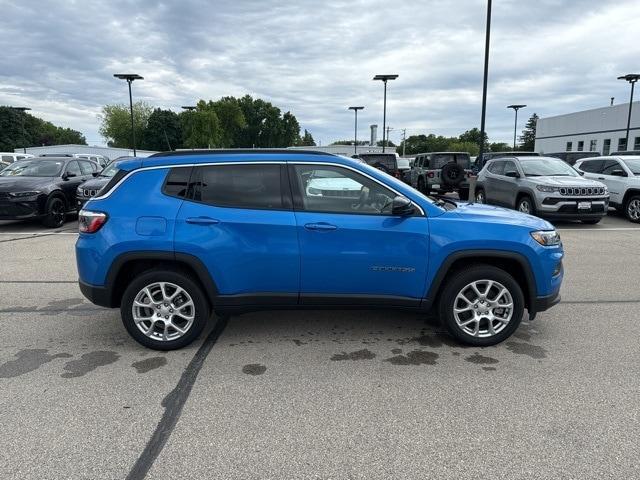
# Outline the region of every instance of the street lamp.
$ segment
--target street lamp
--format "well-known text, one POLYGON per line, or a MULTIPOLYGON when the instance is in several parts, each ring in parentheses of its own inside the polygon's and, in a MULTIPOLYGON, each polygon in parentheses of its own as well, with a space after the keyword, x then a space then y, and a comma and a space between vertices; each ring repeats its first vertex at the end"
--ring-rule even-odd
POLYGON ((354 155, 357 154, 357 122, 358 110, 360 110, 364 109, 364 106, 351 106, 347 109, 353 110, 355 114, 355 118, 354 137, 354 155))
POLYGON ((515 113, 514 133, 513 140, 513 149, 515 152, 516 148, 516 138, 517 124, 518 110, 527 106, 528 105, 520 104, 513 104, 506 107, 513 109, 515 113))
POLYGON ((634 92, 634 88, 635 84, 640 78, 640 74, 629 74, 622 76, 618 77, 618 80, 625 80, 631 84, 631 89, 629 107, 628 114, 628 118, 626 130, 626 134, 625 149, 629 151, 629 136, 630 124, 632 109, 632 105, 634 92))
POLYGON ((482 101, 481 118, 480 139, 479 154, 477 158, 482 161, 485 139, 485 126, 486 108, 487 88, 488 78, 489 60, 490 38, 491 10, 492 0, 488 0, 487 7, 486 29, 485 34, 485 46, 484 65, 483 86, 482 101))
POLYGON ((383 115, 383 154, 385 151, 386 142, 385 139, 386 117, 386 107, 387 85, 387 80, 393 80, 397 79, 399 75, 395 74, 384 74, 382 75, 378 75, 374 76, 373 80, 378 80, 384 82, 384 92, 383 115))
POLYGON ((135 137, 134 122, 132 101, 131 85, 134 80, 141 80, 144 78, 137 74, 114 74, 114 77, 118 78, 122 80, 126 80, 128 84, 129 95, 130 105, 131 127, 132 142, 134 158, 136 155, 135 137))
POLYGON ((30 111, 31 109, 32 108, 24 107, 11 107, 13 110, 18 111, 22 113, 21 118, 22 133, 23 153, 27 154, 26 153, 26 136, 25 125, 24 123, 26 115, 26 111, 30 111))

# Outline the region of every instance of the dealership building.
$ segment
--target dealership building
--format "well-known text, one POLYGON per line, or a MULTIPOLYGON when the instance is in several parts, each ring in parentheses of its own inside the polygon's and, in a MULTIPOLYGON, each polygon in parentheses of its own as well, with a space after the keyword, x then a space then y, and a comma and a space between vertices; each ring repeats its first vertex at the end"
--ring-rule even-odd
MULTIPOLYGON (((541 153, 549 153, 569 151, 597 151, 604 155, 619 151, 627 150, 626 139, 626 131, 629 108, 629 103, 605 107, 550 117, 538 119, 536 131, 535 151, 541 153)), ((640 101, 633 103, 632 114, 629 133, 629 150, 640 150, 640 101)))

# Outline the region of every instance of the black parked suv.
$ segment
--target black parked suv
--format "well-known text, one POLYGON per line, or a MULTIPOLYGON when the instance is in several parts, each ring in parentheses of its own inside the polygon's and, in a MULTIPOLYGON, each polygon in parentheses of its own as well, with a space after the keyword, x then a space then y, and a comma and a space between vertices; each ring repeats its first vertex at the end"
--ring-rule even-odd
POLYGON ((399 165, 397 153, 361 153, 353 157, 354 158, 359 159, 368 164, 396 178, 401 179, 403 178, 403 169, 404 171, 402 160, 399 165))
POLYGON ((76 195, 77 209, 80 210, 88 200, 97 195, 100 190, 111 180, 118 171, 118 166, 119 160, 126 159, 131 159, 134 157, 121 157, 116 159, 107 165, 100 173, 95 175, 95 178, 90 179, 83 183, 77 188, 76 195))
POLYGON ((79 185, 92 177, 100 168, 95 162, 69 157, 40 157, 16 161, 0 172, 0 220, 17 220, 35 218, 40 218, 46 227, 58 227, 63 226, 67 213, 76 210, 76 190, 79 185))

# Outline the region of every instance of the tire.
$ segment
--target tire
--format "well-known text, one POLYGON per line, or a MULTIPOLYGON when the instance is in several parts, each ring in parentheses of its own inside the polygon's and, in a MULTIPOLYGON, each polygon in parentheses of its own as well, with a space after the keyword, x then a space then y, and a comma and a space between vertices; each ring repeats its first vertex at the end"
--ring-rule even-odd
POLYGON ((448 277, 441 294, 439 308, 440 317, 446 329, 454 338, 463 343, 474 346, 489 346, 497 344, 508 338, 520 325, 524 312, 525 304, 522 290, 514 278, 502 269, 488 265, 477 265, 463 271, 459 271, 448 277), (481 294, 486 294, 485 288, 489 292, 486 298, 491 302, 481 305, 483 296, 477 297, 470 285, 477 281, 477 287, 481 294), (511 310, 494 306, 498 304, 511 305, 511 310), (493 317, 492 321, 482 315, 486 312, 493 317), (454 312, 454 308, 462 309, 469 306, 464 311, 454 312), (474 319, 464 327, 460 323, 468 322, 470 318, 474 319), (466 297, 466 302, 459 297, 464 293, 466 297), (502 287, 507 292, 507 296, 502 291, 502 287), (483 308, 487 310, 477 310, 483 308))
POLYGON ((440 176, 441 180, 444 185, 453 186, 455 187, 463 181, 465 177, 465 173, 463 168, 455 162, 451 162, 446 164, 442 167, 440 176))
POLYGON ((628 220, 635 223, 640 223, 640 195, 634 195, 630 196, 625 204, 624 213, 628 220))
POLYGON ((533 201, 529 195, 522 195, 518 200, 516 204, 516 210, 522 213, 526 213, 530 215, 535 215, 536 213, 535 205, 533 201))
POLYGON ((469 189, 460 189, 458 193, 459 197, 459 199, 463 201, 467 201, 469 198, 469 189))
POLYGON ((45 216, 42 220, 43 225, 49 228, 58 228, 64 225, 66 217, 66 206, 64 200, 59 197, 49 197, 45 206, 45 216))
POLYGON ((210 309, 206 298, 201 288, 181 272, 169 270, 150 270, 135 277, 125 290, 121 303, 121 315, 124 326, 129 333, 137 342, 146 347, 157 350, 171 350, 178 349, 190 344, 199 337, 206 325, 210 316, 210 309), (143 304, 149 303, 151 307, 142 307, 133 303, 137 300, 143 304), (138 318, 150 319, 136 322, 134 318, 134 308, 138 318), (151 293, 151 297, 144 291, 151 293), (185 329, 182 333, 178 329, 185 329))
POLYGON ((486 195, 483 189, 481 188, 480 188, 476 190, 475 197, 475 202, 479 204, 486 204, 486 195))
POLYGON ((593 225, 598 224, 601 220, 601 218, 596 218, 598 219, 587 219, 580 221, 583 223, 589 225, 593 225))
POLYGON ((425 183, 423 179, 421 178, 419 178, 417 184, 417 188, 419 192, 424 193, 425 193, 425 183))

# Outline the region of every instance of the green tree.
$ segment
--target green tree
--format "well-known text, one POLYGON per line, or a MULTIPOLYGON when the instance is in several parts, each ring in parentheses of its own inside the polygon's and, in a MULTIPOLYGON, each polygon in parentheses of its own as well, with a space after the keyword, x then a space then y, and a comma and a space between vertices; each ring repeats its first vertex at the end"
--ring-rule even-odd
MULTIPOLYGON (((465 143, 475 143, 479 150, 480 143, 481 133, 479 129, 474 127, 470 130, 466 131, 458 137, 460 142, 465 143)), ((484 148, 487 149, 488 147, 488 136, 486 132, 484 134, 484 148)))
POLYGON ((479 153, 479 144, 474 142, 466 141, 454 141, 449 144, 447 150, 453 152, 468 152, 472 156, 477 156, 479 153))
POLYGON ((179 116, 174 111, 156 108, 150 115, 143 133, 140 145, 142 149, 159 151, 174 150, 182 147, 182 129, 179 116))
POLYGON ((300 144, 302 146, 316 146, 316 144, 310 132, 308 132, 305 128, 304 133, 304 134, 301 139, 300 144))
POLYGON ((283 115, 282 124, 283 122, 281 147, 285 147, 297 145, 301 142, 300 133, 300 127, 299 123, 296 118, 291 112, 288 111, 283 115))
POLYGON ((512 150, 512 146, 505 142, 495 142, 489 144, 489 151, 494 152, 501 152, 508 151, 512 150))
POLYGON ((524 151, 533 151, 535 147, 535 142, 537 122, 539 117, 535 112, 528 120, 522 133, 518 138, 520 142, 519 150, 524 151))
POLYGON ((10 107, 0 107, 0 151, 12 151, 17 148, 25 146, 43 146, 67 144, 81 144, 86 145, 86 139, 81 133, 75 130, 56 126, 50 122, 43 120, 25 112, 20 112, 15 110, 10 107), (24 134, 22 127, 24 121, 24 134))
MULTIPOLYGON (((102 110, 101 121, 101 125, 99 129, 100 134, 106 139, 109 146, 123 148, 132 148, 130 111, 128 106, 123 104, 116 105, 105 105, 102 110)), ((134 127, 137 145, 139 144, 153 108, 143 101, 137 101, 133 106, 134 127)))
POLYGON ((224 97, 219 100, 210 104, 217 115, 219 122, 220 132, 219 139, 220 147, 228 148, 237 147, 241 140, 240 135, 243 129, 246 125, 246 121, 242 110, 236 98, 232 97, 224 97))
POLYGON ((201 99, 197 104, 195 111, 183 111, 182 118, 183 145, 188 148, 217 148, 221 146, 222 129, 212 101, 207 102, 201 99))

